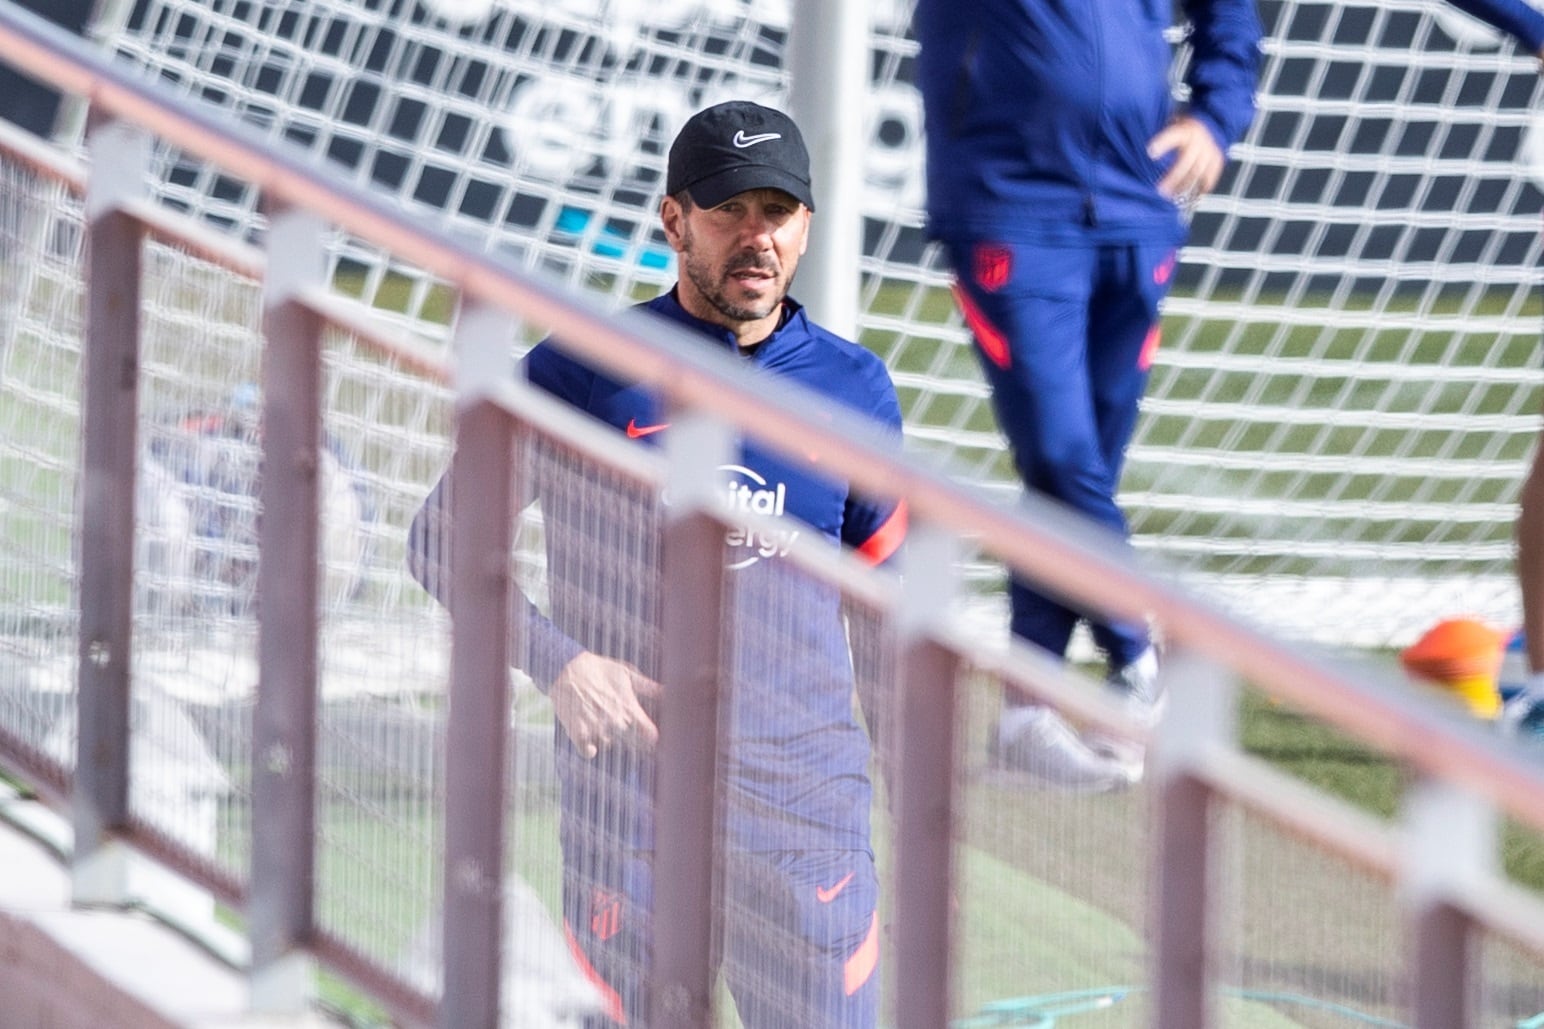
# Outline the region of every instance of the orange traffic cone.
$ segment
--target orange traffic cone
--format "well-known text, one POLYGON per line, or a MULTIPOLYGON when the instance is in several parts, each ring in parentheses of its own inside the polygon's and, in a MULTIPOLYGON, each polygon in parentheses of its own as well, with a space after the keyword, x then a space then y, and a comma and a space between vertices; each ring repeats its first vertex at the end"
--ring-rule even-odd
POLYGON ((1455 618, 1438 622, 1416 642, 1401 653, 1401 663, 1410 674, 1454 693, 1475 716, 1489 719, 1497 716, 1501 707, 1498 680, 1508 634, 1473 618, 1455 618))

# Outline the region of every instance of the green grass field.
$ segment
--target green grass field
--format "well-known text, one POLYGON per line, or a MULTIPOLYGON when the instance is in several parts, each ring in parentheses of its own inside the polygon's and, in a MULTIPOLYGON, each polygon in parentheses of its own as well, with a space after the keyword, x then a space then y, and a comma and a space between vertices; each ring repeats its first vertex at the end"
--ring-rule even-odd
MULTIPOLYGON (((1247 695, 1241 722, 1241 742, 1244 748, 1303 781, 1380 818, 1391 819, 1397 815, 1408 781, 1404 771, 1384 756, 1328 726, 1291 711, 1258 694, 1247 695)), ((1544 834, 1507 820, 1503 827, 1502 856, 1504 869, 1511 880, 1544 894, 1544 834)))
MULTIPOLYGON (((972 785, 959 848, 959 1010, 979 1014, 961 1019, 957 1029, 990 1026, 1049 1026, 1088 1029, 1135 1025, 1144 1009, 1146 974, 1140 905, 1128 907, 1141 891, 1123 878, 1142 874, 1144 854, 1131 854, 1089 876, 1050 846, 1028 855, 1022 850, 1026 833, 1085 847, 1106 833, 1112 846, 1124 837, 1119 827, 1143 816, 1141 793, 1104 796, 1092 810, 1083 802, 1009 787, 972 785), (1034 1021, 1051 1011, 1061 1011, 1058 1021, 1034 1021), (1066 983, 1088 984, 1080 991, 1068 991, 1066 983), (1092 889, 1101 903, 1079 897, 1092 889)), ((379 955, 388 960, 435 916, 428 897, 403 895, 392 883, 396 872, 423 860, 413 852, 432 839, 434 827, 384 826, 366 812, 337 811, 325 820, 327 846, 336 850, 320 867, 325 880, 318 892, 324 925, 372 925, 382 934, 379 955)), ((1397 816, 1406 775, 1387 759, 1330 728, 1256 693, 1245 693, 1241 710, 1241 743, 1248 752, 1382 820, 1397 816)), ((1222 999, 1229 1027, 1276 1029, 1378 1024, 1375 1010, 1334 1014, 1334 1001, 1307 989, 1266 994, 1226 990, 1222 999)), ((558 904, 556 826, 551 809, 528 808, 517 823, 512 862, 554 912, 558 904)), ((1502 853, 1509 876, 1522 885, 1544 892, 1544 844, 1539 835, 1508 824, 1502 853)), ((1391 960, 1365 950, 1380 938, 1294 941, 1290 932, 1270 940, 1268 957, 1279 962, 1303 947, 1322 960, 1342 946, 1347 968, 1391 960)), ((324 996, 361 1026, 383 1024, 375 1007, 330 979, 324 996)), ((875 827, 879 860, 886 865, 888 830, 882 822, 875 827)), ((1314 886, 1334 903, 1339 889, 1332 875, 1314 886)))

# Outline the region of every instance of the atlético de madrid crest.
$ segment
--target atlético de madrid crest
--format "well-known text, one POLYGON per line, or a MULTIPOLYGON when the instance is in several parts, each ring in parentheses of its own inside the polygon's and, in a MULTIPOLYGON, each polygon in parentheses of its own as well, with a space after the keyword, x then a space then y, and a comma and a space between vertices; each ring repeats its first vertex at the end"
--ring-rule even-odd
POLYGON ((1012 273, 1012 253, 1008 247, 1000 244, 977 244, 974 253, 974 278, 978 287, 987 292, 995 292, 1007 283, 1012 273))

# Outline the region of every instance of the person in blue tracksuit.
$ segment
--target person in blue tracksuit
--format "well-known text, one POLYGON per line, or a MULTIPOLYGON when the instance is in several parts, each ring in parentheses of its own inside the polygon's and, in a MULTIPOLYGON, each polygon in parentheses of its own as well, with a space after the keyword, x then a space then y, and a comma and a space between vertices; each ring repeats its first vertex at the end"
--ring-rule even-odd
MULTIPOLYGON (((1185 0, 1191 24, 1188 104, 1177 109, 1169 91, 1171 3, 1165 0, 917 0, 913 26, 920 47, 916 76, 924 104, 928 232, 942 244, 955 273, 957 301, 973 334, 996 414, 1024 487, 1063 502, 1124 538, 1128 526, 1114 496, 1159 337, 1159 313, 1186 230, 1185 207, 1219 182, 1227 149, 1253 121, 1261 28, 1252 0, 1185 0)), ((1045 738, 1047 710, 1008 701, 996 741, 1010 764, 1032 761, 1048 746, 1065 749, 1066 768, 1045 770, 1064 785, 1109 786, 1121 776, 1083 754, 1073 738, 1045 738)), ((1108 661, 1110 684, 1143 710, 1156 704, 1156 657, 1146 626, 1090 620, 1090 631, 1108 661)), ((1010 580, 1011 629, 1015 636, 1064 656, 1081 613, 1015 577, 1010 580)), ((1139 774, 1139 759, 1110 752, 1130 776, 1139 774)))
MULTIPOLYGON (((905 507, 856 495, 842 481, 747 440, 732 462, 719 470, 725 494, 737 508, 783 517, 777 530, 728 536, 729 671, 727 768, 723 806, 728 856, 723 888, 723 972, 746 1027, 872 1027, 877 1021, 878 887, 870 841, 870 739, 854 710, 854 678, 838 593, 780 560, 799 533, 815 533, 877 564, 893 558, 905 535, 905 507)), ((548 445, 532 456, 529 474, 543 510, 551 617, 527 602, 524 668, 553 701, 560 784, 565 926, 580 964, 602 992, 615 1023, 641 1025, 652 892, 651 748, 658 740, 658 513, 653 492, 587 475, 558 447, 548 445)), ((899 441, 902 423, 895 389, 882 362, 868 351, 817 326, 787 292, 806 242, 813 206, 807 154, 795 123, 772 108, 739 101, 712 106, 689 119, 672 146, 660 219, 681 266, 677 286, 641 307, 770 373, 790 379, 882 425, 899 441)), ((669 414, 655 393, 588 367, 551 340, 535 346, 522 363, 528 381, 649 447, 669 432, 669 414)), ((442 550, 434 523, 447 488, 443 479, 414 522, 411 551, 415 575, 441 598, 442 550)))
MULTIPOLYGON (((1158 308, 1169 286, 1189 204, 1218 184, 1228 149, 1252 122, 1261 30, 1252 0, 1183 0, 1180 6, 1190 23, 1187 103, 1176 107, 1170 90, 1171 47, 1163 36, 1175 13, 1171 0, 917 0, 914 20, 925 121, 928 226, 954 267, 958 302, 974 335, 997 415, 1025 487, 1056 498, 1123 536, 1127 525, 1114 499, 1124 456, 1159 337, 1158 308)), ((1008 704, 996 744, 1012 763, 1030 763, 1065 784, 1102 787, 1119 780, 1118 773, 1093 761, 1076 739, 1037 708, 1008 704)), ((1108 662, 1111 684, 1142 710, 1156 705, 1156 660, 1144 625, 1095 623, 1090 627, 1108 662)), ((1012 631, 1051 652, 1063 655, 1080 613, 1016 580, 1010 583, 1012 631)), ((1503 29, 1544 58, 1544 15, 1523 0, 1450 0, 1451 5, 1503 29)), ((1544 547, 1540 545, 1534 592, 1540 636, 1544 638, 1544 547)), ((1544 474, 1539 475, 1537 509, 1544 512, 1544 474)))

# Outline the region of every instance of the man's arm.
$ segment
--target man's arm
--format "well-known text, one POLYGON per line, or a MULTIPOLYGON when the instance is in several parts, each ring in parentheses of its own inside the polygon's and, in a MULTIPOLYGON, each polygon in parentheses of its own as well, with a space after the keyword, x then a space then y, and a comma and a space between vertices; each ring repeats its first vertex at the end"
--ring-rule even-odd
MULTIPOLYGON (((419 509, 410 525, 407 562, 412 577, 447 610, 451 610, 451 521, 450 512, 451 478, 448 472, 442 476, 419 509)), ((542 692, 550 692, 550 686, 560 671, 584 649, 552 623, 523 592, 517 591, 513 628, 525 633, 528 656, 524 669, 542 692)))
MULTIPOLYGON (((1516 570, 1522 600, 1524 631, 1527 646, 1530 677, 1527 692, 1535 703, 1544 703, 1544 453, 1537 449, 1521 491, 1515 529, 1517 553, 1516 570)), ((1544 63, 1544 12, 1521 0, 1449 0, 1450 4, 1510 35, 1544 63)))
POLYGON ((1519 509, 1514 525, 1516 550, 1515 573, 1522 600, 1522 629, 1526 643, 1529 674, 1518 694, 1508 699, 1500 717, 1500 726, 1503 732, 1532 739, 1544 736, 1544 448, 1536 443, 1534 455, 1519 497, 1519 509))
POLYGON ((1183 205, 1213 190, 1222 176, 1227 148, 1240 139, 1254 118, 1262 31, 1253 0, 1187 0, 1184 8, 1193 28, 1190 39, 1193 52, 1187 75, 1190 97, 1189 106, 1148 142, 1148 154, 1156 160, 1172 159, 1158 186, 1159 193, 1183 205))
POLYGON ((1260 45, 1263 33, 1254 0, 1185 0, 1184 9, 1192 27, 1189 42, 1193 52, 1185 78, 1190 91, 1186 114, 1210 130, 1218 150, 1224 151, 1243 137, 1256 115, 1255 97, 1261 60, 1260 45))
MULTIPOLYGON (((880 735, 882 713, 881 692, 888 681, 886 656, 890 653, 889 640, 875 623, 872 616, 843 599, 848 631, 848 638, 858 699, 871 736, 877 741, 880 735)), ((855 545, 859 556, 875 565, 894 564, 904 543, 908 516, 905 503, 878 506, 850 500, 849 511, 867 509, 868 513, 860 516, 876 525, 872 532, 855 545)))
MULTIPOLYGON (((650 746, 657 742, 658 728, 644 705, 657 700, 659 687, 630 664, 592 653, 561 631, 523 592, 519 592, 512 628, 525 634, 527 655, 524 670, 553 703, 554 713, 578 751, 586 758, 594 758, 601 749, 618 744, 650 746)), ((437 600, 450 611, 451 525, 449 514, 450 478, 448 473, 440 479, 414 517, 409 531, 408 564, 411 575, 437 600)))
MULTIPOLYGON (((890 682, 892 642, 875 617, 844 599, 843 604, 856 691, 869 732, 884 765, 884 753, 879 745, 886 707, 882 702, 882 691, 890 682)), ((876 566, 894 566, 898 560, 908 531, 909 513, 904 501, 874 500, 851 492, 845 504, 841 540, 864 560, 876 566)), ((890 433, 898 450, 903 440, 903 423, 898 398, 886 367, 876 358, 866 371, 868 377, 863 390, 853 390, 858 395, 869 395, 872 400, 866 412, 890 433)))
POLYGON ((1515 524, 1517 556, 1516 567, 1523 608, 1523 626, 1527 646, 1531 685, 1544 700, 1544 447, 1536 447, 1534 458, 1519 497, 1519 510, 1515 524))

